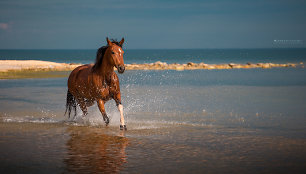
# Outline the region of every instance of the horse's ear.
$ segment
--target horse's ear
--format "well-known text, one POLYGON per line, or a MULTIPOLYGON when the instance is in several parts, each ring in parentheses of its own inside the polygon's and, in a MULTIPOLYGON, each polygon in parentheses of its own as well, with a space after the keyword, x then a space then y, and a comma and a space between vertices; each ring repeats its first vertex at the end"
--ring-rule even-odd
POLYGON ((122 39, 119 43, 119 44, 121 48, 124 42, 124 38, 122 38, 122 39))
POLYGON ((112 44, 112 43, 108 38, 107 36, 106 39, 109 46, 113 45, 112 44))

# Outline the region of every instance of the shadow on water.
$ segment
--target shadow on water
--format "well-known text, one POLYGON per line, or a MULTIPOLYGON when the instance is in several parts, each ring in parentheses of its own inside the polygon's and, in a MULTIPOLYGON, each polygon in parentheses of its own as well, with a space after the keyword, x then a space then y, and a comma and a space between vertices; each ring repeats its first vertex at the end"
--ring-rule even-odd
POLYGON ((124 165, 127 161, 126 149, 129 143, 128 139, 118 130, 118 135, 110 134, 111 128, 104 128, 77 126, 71 126, 60 123, 51 124, 47 123, 16 123, 0 122, 0 173, 118 173, 124 169, 124 165))
POLYGON ((66 144, 68 153, 66 158, 64 160, 66 167, 65 172, 72 173, 118 173, 123 168, 123 164, 127 162, 127 157, 125 151, 128 144, 128 139, 122 136, 114 136, 101 133, 101 129, 92 128, 84 127, 70 127, 66 130, 69 133, 70 137, 66 144))

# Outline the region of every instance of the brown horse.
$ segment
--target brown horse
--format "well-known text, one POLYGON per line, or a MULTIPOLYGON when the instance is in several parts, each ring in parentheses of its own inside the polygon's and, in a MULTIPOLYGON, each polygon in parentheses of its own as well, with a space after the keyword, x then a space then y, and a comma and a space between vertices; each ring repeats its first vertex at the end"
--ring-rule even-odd
POLYGON ((91 106, 96 102, 107 126, 109 123, 109 119, 105 111, 104 103, 110 99, 114 99, 120 113, 120 123, 121 121, 120 130, 127 130, 125 123, 123 113, 123 107, 121 103, 121 97, 119 81, 117 74, 114 71, 114 67, 116 67, 119 73, 123 73, 125 69, 123 57, 123 53, 122 46, 124 42, 124 38, 119 42, 114 40, 110 41, 107 37, 106 39, 108 45, 102 47, 98 49, 95 64, 88 64, 80 66, 74 69, 71 73, 68 80, 68 88, 67 95, 66 110, 65 115, 68 109, 69 118, 71 113, 72 108, 74 108, 75 114, 76 117, 76 107, 78 104, 83 113, 83 117, 87 115, 87 107, 91 106))

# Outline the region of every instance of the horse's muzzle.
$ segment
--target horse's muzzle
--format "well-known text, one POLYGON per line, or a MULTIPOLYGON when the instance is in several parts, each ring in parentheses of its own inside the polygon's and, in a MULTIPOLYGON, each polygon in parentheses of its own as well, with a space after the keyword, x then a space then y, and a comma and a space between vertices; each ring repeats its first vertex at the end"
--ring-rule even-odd
POLYGON ((125 70, 125 66, 124 65, 121 65, 117 66, 117 69, 120 74, 124 72, 125 70))

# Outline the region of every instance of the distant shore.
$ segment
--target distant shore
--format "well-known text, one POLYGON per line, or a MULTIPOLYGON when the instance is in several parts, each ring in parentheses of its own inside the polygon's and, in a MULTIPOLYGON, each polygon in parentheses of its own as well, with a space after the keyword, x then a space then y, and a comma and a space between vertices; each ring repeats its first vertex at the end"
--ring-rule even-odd
MULTIPOLYGON (((31 60, 0 60, 0 79, 5 79, 28 78, 37 78, 60 77, 64 77, 68 75, 70 71, 83 64, 77 64, 59 63, 47 61, 31 60)), ((218 69, 239 69, 262 68, 272 68, 295 67, 299 67, 304 68, 303 62, 297 63, 287 63, 283 64, 267 63, 256 63, 236 64, 232 63, 224 64, 213 64, 197 63, 189 62, 185 64, 176 64, 178 63, 169 64, 162 62, 158 61, 154 63, 138 64, 126 64, 126 70, 174 70, 181 71, 186 70, 209 69, 207 70, 218 69)))

